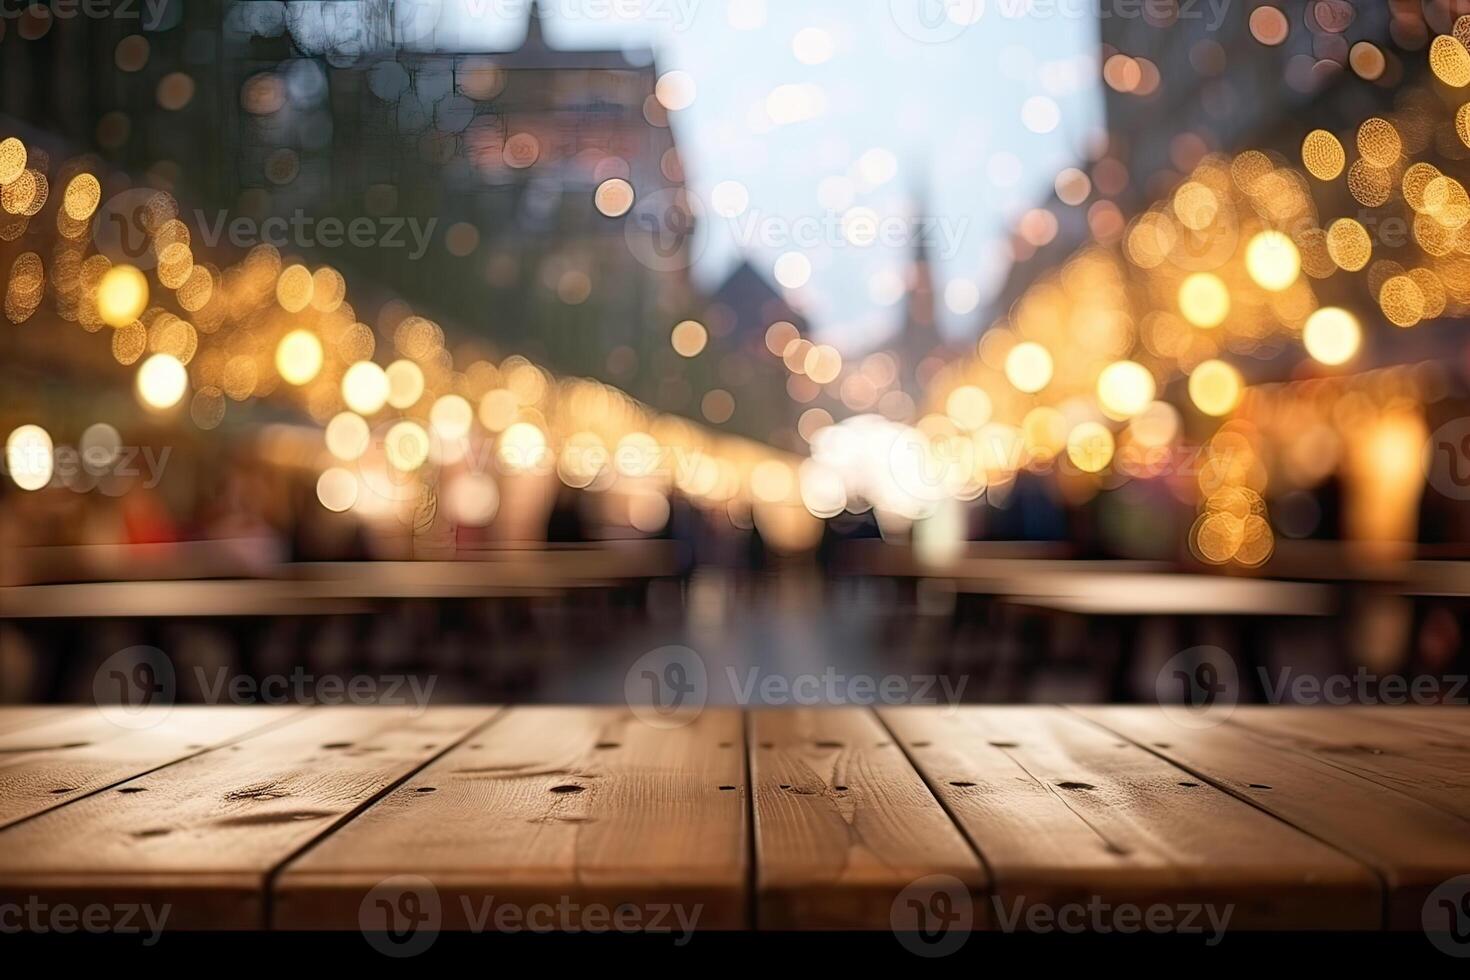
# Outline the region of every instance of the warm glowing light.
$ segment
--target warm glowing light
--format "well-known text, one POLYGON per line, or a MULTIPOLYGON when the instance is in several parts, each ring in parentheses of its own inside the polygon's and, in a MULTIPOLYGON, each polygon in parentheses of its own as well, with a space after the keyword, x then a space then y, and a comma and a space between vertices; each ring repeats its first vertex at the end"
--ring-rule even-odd
POLYGON ((332 418, 325 428, 325 440, 328 451, 339 460, 349 462, 357 460, 364 454, 370 445, 371 435, 368 423, 362 417, 351 412, 342 412, 332 418))
POLYGON ((283 380, 290 384, 300 386, 312 381, 320 372, 323 362, 323 348, 317 336, 311 331, 297 329, 286 334, 277 347, 275 359, 277 370, 283 380))
POLYGON ((467 473, 458 476, 448 483, 444 492, 444 505, 455 523, 462 526, 479 527, 490 524, 497 513, 500 499, 497 485, 491 475, 479 473, 467 473))
POLYGON ((680 355, 687 358, 693 358, 705 349, 708 338, 707 330, 701 323, 691 320, 685 320, 676 325, 671 334, 671 344, 674 350, 680 355))
POLYGON ((1300 274, 1300 254, 1295 244, 1287 235, 1279 231, 1267 230, 1256 234, 1248 243, 1245 254, 1245 262, 1248 274, 1256 284, 1269 291, 1281 291, 1292 285, 1300 274))
POLYGON ((1052 378, 1054 366, 1051 354, 1042 344, 1028 341, 1017 344, 1007 354, 1004 364, 1005 376, 1017 390, 1028 393, 1035 393, 1045 388, 1052 378))
POLYGON ((98 312, 103 322, 117 328, 126 327, 138 319, 147 307, 149 296, 149 288, 146 278, 142 272, 130 265, 117 265, 108 270, 97 285, 97 302, 98 312))
POLYGON ((1112 432, 1098 422, 1088 421, 1075 426, 1067 437, 1067 457, 1076 467, 1084 472, 1093 473, 1099 472, 1107 466, 1113 457, 1115 444, 1112 432))
POLYGON ((1303 142, 1301 154, 1304 166, 1317 179, 1326 181, 1334 179, 1342 173, 1346 163, 1345 151, 1340 141, 1332 133, 1318 128, 1307 134, 1303 142))
POLYGON ((317 482, 316 489, 318 500, 325 509, 339 513, 349 510, 357 501, 359 490, 357 477, 349 470, 339 467, 332 467, 322 473, 317 482))
POLYGON ((766 346, 769 352, 777 356, 782 356, 789 345, 800 337, 799 332, 795 325, 787 321, 776 321, 769 326, 766 332, 765 339, 766 346))
POLYGON ((384 454, 389 464, 399 471, 411 472, 421 467, 428 458, 430 447, 430 440, 427 431, 418 423, 412 420, 403 420, 394 424, 388 431, 384 439, 384 454))
POLYGON ((779 503, 788 499, 796 487, 796 480, 789 466, 778 460, 767 459, 760 462, 752 470, 750 476, 750 486, 752 494, 759 500, 768 503, 779 503))
POLYGON ((623 216, 632 208, 635 198, 635 193, 631 184, 623 178, 609 178, 598 185, 594 197, 595 206, 600 213, 607 217, 614 218, 623 216))
POLYGON ((351 365, 342 377, 342 395, 347 407, 361 415, 368 416, 382 409, 388 397, 389 387, 387 376, 381 367, 370 361, 360 361, 351 365))
POLYGON ((1144 411, 1154 399, 1156 384, 1153 374, 1142 365, 1133 361, 1119 361, 1110 364, 1100 373, 1097 384, 1097 394, 1104 411, 1115 418, 1129 418, 1144 411))
POLYGON ((282 308, 292 313, 300 313, 311 303, 315 282, 313 275, 304 265, 294 264, 282 270, 277 282, 277 299, 282 308))
POLYGON ((1049 406, 1038 406, 1026 414, 1021 423, 1021 430, 1026 451, 1031 459, 1041 462, 1050 461, 1065 449, 1067 441, 1067 422, 1065 416, 1058 410, 1049 406))
POLYGON ((28 424, 14 429, 7 438, 5 459, 7 470, 15 484, 22 490, 34 491, 45 487, 52 478, 54 466, 54 455, 52 439, 45 429, 38 425, 28 424))
POLYGON ((833 346, 820 344, 812 347, 806 354, 803 364, 804 372, 809 379, 819 385, 830 383, 840 375, 842 367, 842 359, 840 354, 833 346))
POLYGON ((1372 253, 1372 243, 1366 228, 1353 218, 1341 218, 1332 222, 1326 230, 1326 245, 1329 256, 1338 267, 1346 271, 1359 271, 1367 265, 1372 253))
POLYGON ((548 450, 545 434, 536 425, 526 422, 517 422, 508 427, 500 436, 497 445, 497 458, 504 469, 510 472, 526 472, 538 469, 545 462, 548 450))
POLYGON ((799 252, 790 251, 779 256, 774 265, 774 275, 780 285, 788 289, 798 289, 806 285, 812 275, 812 265, 807 256, 799 252))
POLYGON ((182 399, 188 384, 187 370, 179 360, 171 355, 160 353, 147 358, 139 368, 136 378, 136 390, 141 400, 149 407, 160 410, 173 407, 182 399))
POLYGON ((696 95, 696 86, 693 78, 687 71, 675 70, 666 73, 658 78, 655 87, 655 97, 662 106, 671 111, 678 111, 689 107, 694 102, 696 95))
POLYGON ((74 221, 86 221, 90 219, 100 202, 102 190, 99 180, 89 172, 77 175, 68 185, 63 195, 63 210, 67 217, 74 221))
POLYGON ((1462 88, 1470 84, 1470 54, 1460 40, 1450 35, 1438 35, 1430 45, 1429 60, 1431 69, 1438 79, 1451 87, 1462 88))
POLYGON ((474 418, 474 410, 466 399, 456 394, 448 394, 436 400, 430 410, 430 423, 435 432, 441 439, 451 441, 462 439, 469 434, 474 418))
POLYGON ((28 153, 27 149, 22 141, 14 137, 8 137, 0 142, 0 184, 8 184, 17 180, 26 168, 28 153))
POLYGON ((958 428, 967 431, 972 431, 980 428, 990 420, 993 409, 992 400, 983 389, 972 385, 965 385, 952 390, 946 401, 946 413, 958 428))
POLYGON ((520 403, 515 393, 509 389, 497 388, 486 393, 481 400, 477 416, 488 431, 495 432, 505 431, 515 421, 520 409, 520 403))
POLYGON ((1217 359, 1201 362, 1189 375, 1188 389, 1191 400, 1200 411, 1209 416, 1224 416, 1233 410, 1239 402, 1243 391, 1243 382, 1240 374, 1232 365, 1217 359))
POLYGON ((415 362, 405 359, 400 359, 389 364, 385 371, 388 387, 387 404, 398 409, 405 409, 414 406, 423 394, 425 383, 423 372, 415 362))
POLYGON ((1346 310, 1336 307, 1324 307, 1314 312, 1307 320, 1303 330, 1303 341, 1309 355, 1321 363, 1332 366, 1344 364, 1355 356, 1361 346, 1361 327, 1356 317, 1346 310))
POLYGON ((1178 289, 1178 302, 1181 313, 1190 323, 1202 328, 1212 328, 1221 324, 1229 314, 1231 303, 1229 291, 1221 279, 1210 273, 1195 273, 1185 278, 1178 289))

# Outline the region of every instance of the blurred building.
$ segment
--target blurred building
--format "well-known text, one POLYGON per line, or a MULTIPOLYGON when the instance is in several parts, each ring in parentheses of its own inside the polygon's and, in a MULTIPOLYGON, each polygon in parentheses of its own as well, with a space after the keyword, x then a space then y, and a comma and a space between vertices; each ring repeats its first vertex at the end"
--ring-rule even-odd
MULTIPOLYGON (((1059 191, 1047 195, 1021 222, 1012 239, 1016 261, 1003 289, 981 313, 982 328, 1003 316, 1030 286, 1090 242, 1115 240, 1125 223, 1170 194, 1206 155, 1256 149, 1300 165, 1302 136, 1313 127, 1344 134, 1372 115, 1397 111, 1415 114, 1416 88, 1403 83, 1425 78, 1424 52, 1433 33, 1450 31, 1456 15, 1470 11, 1466 0, 1425 6, 1382 0, 1357 3, 1327 0, 1303 5, 1259 5, 1249 11, 1170 2, 1144 5, 1140 17, 1103 17, 1099 22, 1106 139, 1093 147, 1093 156, 1075 165, 1085 177, 1086 195, 1077 203, 1064 202, 1059 191)), ((1343 187, 1315 186, 1325 213, 1353 213, 1360 209, 1343 187)), ((1395 361, 1430 355, 1425 335, 1394 337, 1395 361)), ((1275 376, 1288 369, 1294 358, 1287 358, 1253 377, 1275 376)), ((1333 294, 1340 285, 1330 281, 1316 285, 1337 302, 1352 298, 1333 294)))
MULTIPOLYGON (((750 385, 764 370, 768 389, 785 378, 775 365, 747 353, 761 312, 741 295, 733 344, 707 379, 669 346, 673 326, 725 301, 701 296, 688 275, 702 241, 668 114, 654 95, 658 75, 652 50, 559 50, 548 43, 533 2, 523 41, 510 51, 442 50, 425 5, 393 1, 184 4, 171 0, 133 18, 35 19, 26 14, 4 38, 2 110, 83 146, 94 147, 113 166, 178 194, 186 222, 208 244, 249 247, 264 239, 280 242, 283 252, 340 268, 353 284, 404 297, 417 312, 442 320, 454 340, 476 340, 492 354, 522 353, 562 373, 599 376, 659 409, 713 421, 724 416, 700 411, 712 388, 729 389, 738 407, 720 425, 760 440, 791 429, 789 405, 750 385), (104 68, 80 73, 66 67, 84 63, 104 68)), ((358 317, 375 325, 376 308, 362 308, 358 317)), ((742 292, 738 271, 728 289, 742 292)))

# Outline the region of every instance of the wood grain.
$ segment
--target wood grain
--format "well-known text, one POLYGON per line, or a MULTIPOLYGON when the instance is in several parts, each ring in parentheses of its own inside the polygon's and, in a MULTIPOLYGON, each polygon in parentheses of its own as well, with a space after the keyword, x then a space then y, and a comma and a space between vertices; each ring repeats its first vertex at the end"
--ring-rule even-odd
POLYGON ((43 721, 59 716, 65 709, 59 706, 39 705, 13 705, 0 707, 0 733, 21 729, 34 727, 43 721))
POLYGON ((243 710, 202 707, 168 707, 142 710, 120 724, 117 717, 94 707, 57 709, 39 716, 36 723, 0 733, 0 827, 36 815, 138 775, 220 745, 285 719, 296 709, 269 707, 243 710))
POLYGON ((291 863, 274 882, 274 924, 284 928, 358 928, 359 909, 384 878, 412 874, 432 883, 447 929, 494 928, 501 915, 529 915, 548 906, 572 909, 556 913, 555 921, 577 923, 597 910, 629 906, 646 926, 664 908, 660 923, 676 922, 668 906, 697 919, 697 928, 738 928, 747 924, 748 808, 740 713, 731 709, 708 709, 683 728, 653 729, 627 709, 607 707, 520 707, 508 710, 486 730, 415 775, 357 819, 291 863))
MULTIPOLYGON (((1470 869, 1470 823, 1459 816, 1343 765, 1333 754, 1304 751, 1301 745, 1248 726, 1252 709, 1236 709, 1241 718, 1206 728, 1187 727, 1153 707, 1099 707, 1075 709, 1104 727, 1188 769, 1216 785, 1364 862, 1376 871, 1386 886, 1384 920, 1390 928, 1419 929, 1422 905, 1433 887, 1470 869)), ((1343 714, 1342 723, 1352 730, 1357 715, 1343 714)))
POLYGON ((1268 739, 1282 748, 1315 756, 1363 778, 1412 797, 1464 819, 1470 819, 1470 756, 1463 736, 1455 732, 1395 723, 1396 712, 1390 708, 1378 708, 1349 716, 1341 715, 1336 707, 1251 707, 1238 708, 1230 721, 1268 739))
MULTIPOLYGON (((49 902, 136 902, 171 907, 169 924, 176 927, 257 928, 265 923, 265 880, 269 872, 394 783, 493 717, 493 709, 441 708, 324 707, 301 712, 276 727, 144 775, 0 831, 0 901, 36 897, 49 902)), ((202 709, 245 718, 261 709, 202 709)))
POLYGON ((750 713, 750 742, 758 881, 758 922, 761 928, 889 928, 892 905, 905 888, 925 875, 944 874, 961 880, 976 896, 985 888, 985 873, 978 858, 900 749, 867 707, 765 709, 750 713))
POLYGON ((1061 709, 1046 707, 963 707, 950 712, 919 708, 881 709, 880 714, 986 861, 993 880, 992 924, 1003 926, 1037 906, 1047 914, 1096 902, 1111 906, 1164 904, 1182 919, 1194 905, 1209 905, 1235 929, 1374 927, 1378 922, 1380 899, 1377 881, 1363 865, 1195 778, 1167 762, 1061 709))

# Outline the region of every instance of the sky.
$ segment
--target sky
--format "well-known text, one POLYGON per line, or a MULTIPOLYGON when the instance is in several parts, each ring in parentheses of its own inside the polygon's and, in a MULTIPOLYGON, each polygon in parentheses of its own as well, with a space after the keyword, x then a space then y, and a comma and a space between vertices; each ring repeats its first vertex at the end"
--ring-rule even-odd
MULTIPOLYGON (((935 268, 942 332, 955 339, 974 336, 985 304, 999 288, 1009 267, 1006 232, 1019 214, 1045 200, 1059 171, 1078 162, 1102 125, 1095 19, 1088 4, 1029 4, 1031 0, 542 0, 545 35, 554 47, 654 48, 665 104, 688 104, 670 114, 690 188, 704 205, 709 234, 693 273, 700 285, 715 287, 743 255, 770 279, 783 283, 819 339, 851 352, 879 345, 899 328, 903 308, 901 275, 915 247, 908 218, 915 214, 935 268)), ((529 0, 411 0, 440 6, 439 39, 463 48, 506 49, 520 42, 529 0)))

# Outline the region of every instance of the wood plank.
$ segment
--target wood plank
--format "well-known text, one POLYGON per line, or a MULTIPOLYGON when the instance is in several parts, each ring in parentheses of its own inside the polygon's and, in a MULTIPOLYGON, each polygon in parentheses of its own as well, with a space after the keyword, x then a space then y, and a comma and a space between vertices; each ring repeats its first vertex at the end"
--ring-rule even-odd
POLYGON ((964 707, 951 712, 902 707, 881 709, 880 714, 987 862, 996 892, 992 919, 1003 920, 1036 906, 1050 913, 1060 907, 1099 901, 1111 907, 1167 905, 1183 916, 1190 905, 1208 904, 1235 929, 1322 928, 1374 928, 1379 922, 1381 897, 1377 881, 1365 866, 1070 713, 1054 707, 964 707))
POLYGON ((1470 819, 1470 755, 1461 736, 1393 722, 1397 712, 1392 708, 1377 708, 1364 712, 1344 713, 1334 707, 1273 707, 1251 706, 1237 708, 1230 721, 1267 738, 1282 748, 1314 755, 1361 777, 1413 797, 1464 819, 1470 819))
POLYGON ((959 879, 977 897, 987 882, 979 859, 902 752, 868 708, 765 709, 751 713, 749 728, 757 861, 758 923, 761 928, 889 929, 894 902, 907 886, 926 875, 943 874, 959 879))
POLYGON ((339 615, 366 612, 369 607, 356 599, 296 583, 249 579, 203 579, 186 581, 131 581, 29 585, 0 587, 0 620, 13 619, 181 618, 339 615))
POLYGON ((1195 616, 1304 617, 1332 615, 1338 609, 1334 591, 1328 586, 1311 583, 1238 578, 1192 573, 1066 573, 1055 575, 1023 577, 1010 583, 1006 603, 1055 611, 1098 616, 1195 616))
POLYGON ((511 708, 484 731, 417 774, 353 822, 294 861, 276 877, 273 924, 283 928, 358 929, 359 906, 383 879, 402 874, 422 876, 436 889, 445 929, 470 929, 494 916, 527 914, 533 907, 573 905, 570 915, 627 905, 646 916, 658 915, 656 906, 673 906, 703 929, 740 928, 748 921, 748 815, 741 715, 735 709, 707 709, 684 728, 651 728, 627 708, 547 706, 511 708))
POLYGON ((0 827, 40 814, 136 776, 227 743, 258 730, 281 722, 300 709, 277 707, 246 709, 189 706, 144 709, 121 725, 115 716, 95 707, 67 708, 56 714, 41 716, 37 724, 0 734, 0 827))
MULTIPOLYGON (((301 848, 493 716, 493 709, 445 708, 322 707, 298 713, 277 727, 159 770, 0 831, 0 902, 31 897, 54 903, 139 902, 155 908, 170 905, 170 927, 224 929, 261 927, 265 921, 265 881, 268 874, 301 848)), ((215 709, 249 715, 261 708, 215 709)))
POLYGON ((58 718, 63 712, 83 710, 79 708, 68 708, 58 705, 12 705, 0 707, 0 733, 33 727, 43 722, 58 718))
MULTIPOLYGON (((1413 728, 1443 737, 1453 738, 1470 736, 1470 708, 1462 705, 1416 705, 1407 705, 1343 706, 1340 710, 1354 715, 1371 718, 1376 717, 1396 726, 1413 728)), ((1456 692, 1457 696, 1470 697, 1470 690, 1456 692)))
POLYGON ((1386 884, 1385 921, 1390 928, 1419 929, 1422 906, 1433 887, 1470 868, 1470 824, 1465 819, 1399 790, 1360 775, 1331 758, 1297 750, 1232 720, 1212 727, 1189 727, 1155 707, 1080 707, 1074 709, 1109 730, 1155 752, 1220 787, 1372 866, 1386 884))

